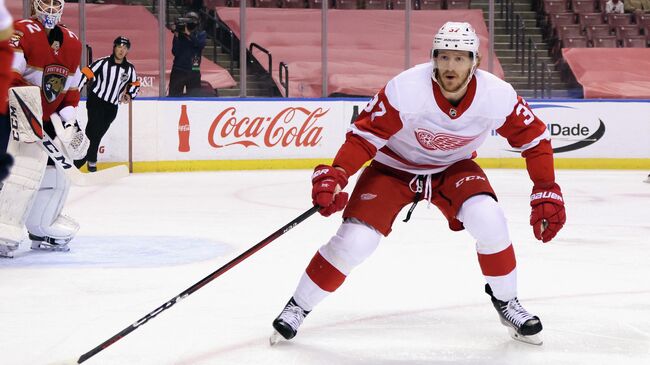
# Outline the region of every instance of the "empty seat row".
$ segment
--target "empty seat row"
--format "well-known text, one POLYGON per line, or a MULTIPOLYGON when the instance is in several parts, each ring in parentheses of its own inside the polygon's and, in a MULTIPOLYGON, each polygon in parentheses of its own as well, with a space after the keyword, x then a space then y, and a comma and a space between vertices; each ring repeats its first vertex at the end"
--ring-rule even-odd
MULTIPOLYGON (((407 0, 328 0, 328 8, 337 9, 405 9, 407 0)), ((246 3, 248 7, 271 8, 322 8, 322 0, 247 0, 246 3)), ((469 9, 471 0, 411 0, 412 9, 419 10, 461 9, 469 9)), ((240 7, 240 0, 205 0, 205 6, 209 8, 220 7, 240 7)))
MULTIPOLYGON (((583 29, 588 26, 595 25, 608 24, 612 30, 616 27, 619 26, 635 24, 632 20, 631 14, 609 14, 606 20, 601 13, 583 13, 579 14, 567 13, 556 13, 548 15, 548 21, 551 27, 556 28, 565 25, 579 24, 583 29)), ((650 25, 650 16, 646 17, 639 17, 636 23, 641 27, 650 25)))
POLYGON ((632 36, 626 37, 619 41, 616 36, 594 36, 592 40, 588 40, 586 36, 570 37, 566 37, 562 39, 563 48, 583 48, 587 47, 608 48, 624 47, 629 48, 631 47, 636 48, 646 48, 648 42, 645 36, 632 36))
POLYGON ((589 25, 583 30, 580 25, 565 25, 559 26, 556 30, 558 39, 562 39, 566 37, 580 37, 584 35, 591 41, 594 37, 609 36, 615 35, 617 40, 622 41, 624 38, 629 37, 644 36, 642 35, 650 36, 650 27, 641 27, 636 24, 626 25, 618 26, 612 31, 609 25, 589 25))
POLYGON ((547 13, 564 13, 568 12, 581 13, 586 13, 599 11, 604 12, 605 8, 606 0, 544 0, 543 5, 543 10, 547 13))

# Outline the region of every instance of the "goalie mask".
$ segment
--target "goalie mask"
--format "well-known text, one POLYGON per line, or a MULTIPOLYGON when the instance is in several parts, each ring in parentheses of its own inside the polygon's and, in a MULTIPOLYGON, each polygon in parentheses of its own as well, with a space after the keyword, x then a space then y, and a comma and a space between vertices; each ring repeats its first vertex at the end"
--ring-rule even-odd
POLYGON ((472 77, 478 65, 479 51, 479 39, 473 27, 468 22, 446 22, 439 30, 434 37, 431 55, 431 61, 433 65, 433 72, 432 76, 433 80, 437 82, 436 77, 437 66, 436 59, 439 50, 444 50, 465 51, 469 52, 472 59, 472 66, 464 86, 468 84, 472 77))
POLYGON ((32 5, 33 7, 33 13, 37 19, 41 22, 46 29, 53 29, 59 22, 62 16, 63 12, 64 4, 64 0, 34 0, 32 5))

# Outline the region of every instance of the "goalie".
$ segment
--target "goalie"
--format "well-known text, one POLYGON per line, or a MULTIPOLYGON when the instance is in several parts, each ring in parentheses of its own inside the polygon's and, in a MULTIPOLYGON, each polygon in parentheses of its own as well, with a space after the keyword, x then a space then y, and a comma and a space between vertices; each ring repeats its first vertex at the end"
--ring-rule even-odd
POLYGON ((9 90, 9 115, 12 128, 8 151, 15 159, 14 166, 0 193, 0 257, 12 257, 24 235, 24 226, 27 229, 32 249, 56 251, 69 251, 68 244, 79 229, 78 223, 61 213, 71 184, 64 174, 48 157, 41 142, 44 132, 73 159, 83 158, 88 148, 88 141, 76 120, 76 111, 80 96, 76 88, 81 76, 79 65, 81 57, 81 44, 77 36, 59 23, 63 12, 64 0, 34 0, 32 4, 32 18, 14 22, 14 32, 9 45, 15 50, 12 65, 14 87, 9 90))

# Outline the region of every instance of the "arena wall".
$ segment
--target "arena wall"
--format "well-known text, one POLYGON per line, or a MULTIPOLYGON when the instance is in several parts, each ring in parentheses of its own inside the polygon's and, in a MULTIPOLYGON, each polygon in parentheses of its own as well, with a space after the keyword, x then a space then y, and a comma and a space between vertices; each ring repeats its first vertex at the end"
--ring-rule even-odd
MULTIPOLYGON (((366 99, 212 99, 142 98, 133 102, 130 123, 128 106, 122 105, 115 121, 100 145, 99 164, 106 166, 129 162, 129 141, 131 145, 132 165, 134 172, 216 170, 309 168, 320 162, 330 162, 344 139, 347 127, 355 115, 366 106, 366 99), (184 104, 189 122, 189 152, 179 151, 179 138, 188 132, 179 131, 179 122, 184 104), (131 138, 129 139, 129 123, 131 127, 131 138)), ((535 112, 550 128, 558 168, 587 169, 650 169, 650 100, 538 100, 529 102, 535 112)), ((511 148, 504 139, 494 132, 478 152, 478 162, 485 168, 521 168, 525 166, 517 151, 511 148)), ((79 117, 82 124, 86 122, 85 102, 80 104, 79 117)))

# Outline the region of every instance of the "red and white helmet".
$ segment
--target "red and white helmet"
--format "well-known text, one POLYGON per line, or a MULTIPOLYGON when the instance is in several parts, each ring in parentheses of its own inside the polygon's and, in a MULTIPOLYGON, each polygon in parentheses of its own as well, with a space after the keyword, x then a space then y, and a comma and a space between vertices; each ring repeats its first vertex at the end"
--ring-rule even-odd
POLYGON ((34 0, 32 5, 33 7, 33 12, 36 18, 42 23, 45 28, 49 29, 53 29, 59 22, 62 16, 65 3, 64 0, 34 0))
POLYGON ((446 22, 439 30, 434 37, 431 54, 431 58, 433 65, 435 74, 436 65, 435 60, 438 50, 449 50, 466 51, 470 52, 473 60, 473 66, 469 78, 472 76, 476 68, 478 60, 480 41, 473 27, 467 22, 446 22))

